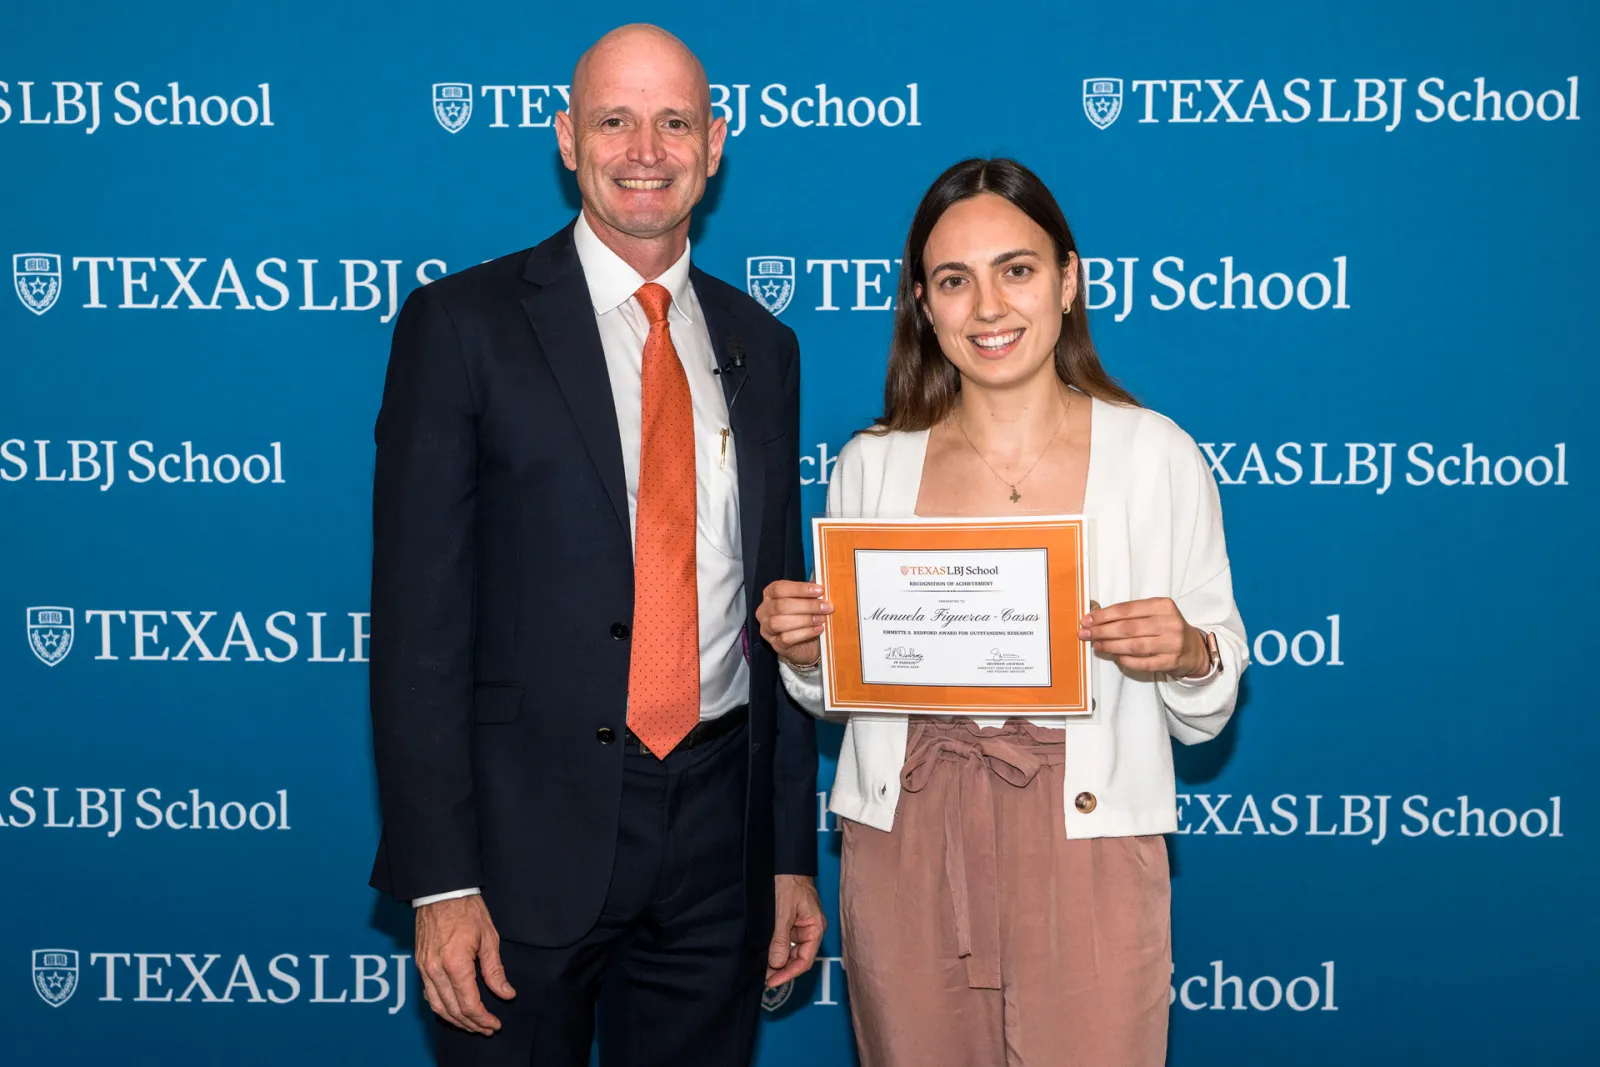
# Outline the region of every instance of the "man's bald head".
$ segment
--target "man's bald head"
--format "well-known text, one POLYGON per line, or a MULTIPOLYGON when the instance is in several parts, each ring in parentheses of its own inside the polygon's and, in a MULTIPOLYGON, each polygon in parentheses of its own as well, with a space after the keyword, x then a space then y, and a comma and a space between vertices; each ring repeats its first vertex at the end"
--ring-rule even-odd
POLYGON ((637 23, 620 27, 605 34, 580 56, 571 79, 569 109, 580 115, 585 90, 592 79, 603 80, 610 72, 613 64, 627 66, 649 65, 667 77, 689 77, 698 88, 704 112, 710 111, 709 82, 703 66, 695 55, 681 40, 662 28, 646 23, 637 23))
POLYGON ((568 109, 555 115, 557 139, 564 165, 575 172, 584 201, 584 212, 596 234, 648 278, 677 259, 686 244, 690 213, 705 191, 706 181, 718 171, 727 130, 725 121, 713 114, 706 72, 694 54, 673 35, 653 25, 633 24, 609 32, 586 51, 574 70, 568 109))

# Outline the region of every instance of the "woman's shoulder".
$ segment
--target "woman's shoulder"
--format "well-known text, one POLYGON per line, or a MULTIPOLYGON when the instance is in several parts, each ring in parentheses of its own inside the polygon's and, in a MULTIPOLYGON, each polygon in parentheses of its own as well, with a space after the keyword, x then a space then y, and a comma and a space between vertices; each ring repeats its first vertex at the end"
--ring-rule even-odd
POLYGON ((878 499, 884 487, 915 478, 922 460, 925 432, 886 431, 870 428, 855 433, 842 447, 828 479, 830 506, 836 514, 859 514, 869 501, 878 499))
POLYGON ((1167 459, 1192 456, 1200 450, 1192 436, 1168 416, 1153 409, 1104 401, 1097 406, 1097 416, 1103 416, 1110 424, 1109 428, 1127 450, 1167 459))
POLYGON ((839 465, 864 470, 881 469, 907 454, 909 449, 920 448, 929 431, 897 431, 872 427, 855 433, 839 452, 839 465))

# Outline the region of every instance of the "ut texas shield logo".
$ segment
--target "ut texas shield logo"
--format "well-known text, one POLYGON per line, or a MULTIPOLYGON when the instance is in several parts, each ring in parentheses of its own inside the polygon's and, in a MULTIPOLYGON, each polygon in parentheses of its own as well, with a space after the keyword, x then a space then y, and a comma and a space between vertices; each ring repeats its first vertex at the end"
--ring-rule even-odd
POLYGON ((778 1011, 790 998, 794 989, 795 980, 792 979, 775 988, 764 989, 762 996, 762 1007, 769 1012, 778 1011))
POLYGON ((747 291, 773 315, 779 315, 789 304, 794 293, 795 261, 793 257, 770 256, 748 257, 747 264, 747 291))
POLYGON ((46 665, 52 667, 63 661, 71 650, 74 634, 74 610, 68 607, 29 607, 27 611, 27 628, 30 647, 38 659, 46 665))
POLYGON ((472 85, 464 83, 435 83, 433 87, 433 106, 435 117, 444 129, 453 134, 464 128, 470 119, 472 110, 472 85))
POLYGON ((77 950, 53 949, 33 950, 32 956, 33 964, 32 968, 34 987, 41 998, 51 1007, 60 1007, 71 999, 77 988, 79 975, 79 960, 77 950))
POLYGON ((1089 121, 1098 128, 1103 130, 1113 123, 1119 116, 1122 108, 1123 92, 1121 79, 1092 78, 1084 80, 1083 95, 1083 106, 1089 121))
POLYGON ((36 315, 43 315, 57 302, 61 288, 61 260, 59 255, 36 253, 22 253, 13 256, 15 288, 19 298, 25 307, 36 315))

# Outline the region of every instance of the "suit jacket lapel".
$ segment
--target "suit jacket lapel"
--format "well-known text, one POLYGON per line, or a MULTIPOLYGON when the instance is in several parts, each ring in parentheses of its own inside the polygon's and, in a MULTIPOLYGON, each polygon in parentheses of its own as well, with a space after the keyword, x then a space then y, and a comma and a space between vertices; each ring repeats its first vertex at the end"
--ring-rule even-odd
POLYGON ((630 526, 623 461, 616 412, 602 345, 587 285, 578 259, 570 226, 533 250, 523 276, 538 288, 521 301, 546 359, 560 387, 619 521, 626 528, 630 526))
POLYGON ((741 549, 747 610, 760 601, 760 591, 754 588, 756 563, 760 541, 765 468, 758 386, 747 380, 761 373, 746 347, 732 313, 698 268, 691 268, 691 278, 704 315, 715 358, 719 367, 726 368, 719 376, 729 408, 738 474, 741 549), (744 367, 733 367, 735 348, 742 354, 744 367))

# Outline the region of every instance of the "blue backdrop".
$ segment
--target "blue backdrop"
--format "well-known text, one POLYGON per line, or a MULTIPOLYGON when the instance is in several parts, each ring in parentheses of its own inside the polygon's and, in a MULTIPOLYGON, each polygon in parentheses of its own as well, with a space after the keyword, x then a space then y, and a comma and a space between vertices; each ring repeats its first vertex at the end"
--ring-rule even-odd
MULTIPOLYGON (((838 447, 878 410, 898 256, 915 201, 944 165, 969 154, 1013 154, 1043 174, 1062 202, 1089 262, 1093 332, 1109 369, 1202 442, 1221 484, 1238 599, 1255 650, 1242 708, 1221 740, 1180 754, 1171 1064, 1592 1064, 1600 1053, 1592 1025, 1597 741, 1590 608, 1597 585, 1593 313, 1598 96, 1593 5, 1567 2, 1110 4, 616 3, 602 10, 524 3, 295 3, 7 4, 0 15, 0 246, 17 282, 0 318, 0 1061, 75 1064, 427 1063, 428 1023, 410 962, 410 913, 364 886, 378 829, 365 699, 371 436, 395 308, 415 285, 543 239, 575 213, 551 127, 579 51, 610 26, 641 17, 666 24, 701 54, 734 133, 693 232, 696 261, 737 285, 749 279, 803 341, 806 505, 819 512, 838 447)), ((831 933, 821 967, 772 1004, 758 1054, 763 1067, 851 1063, 846 977, 831 933)), ((839 834, 818 800, 823 897, 834 908, 839 834)), ((839 733, 827 727, 821 785, 831 780, 839 733)))

